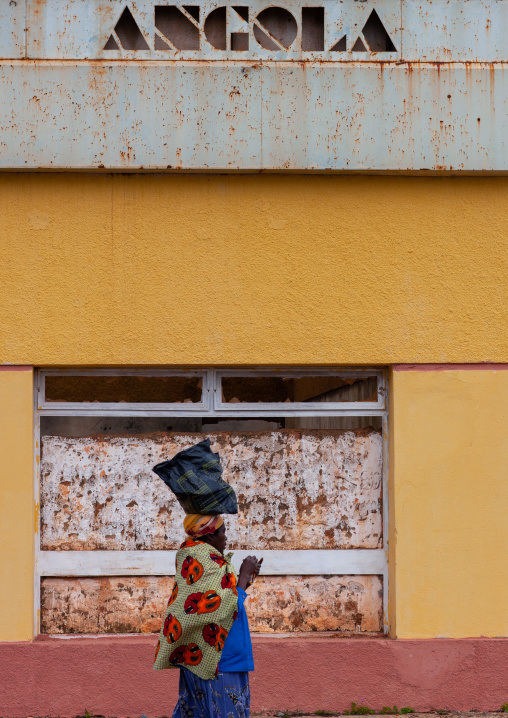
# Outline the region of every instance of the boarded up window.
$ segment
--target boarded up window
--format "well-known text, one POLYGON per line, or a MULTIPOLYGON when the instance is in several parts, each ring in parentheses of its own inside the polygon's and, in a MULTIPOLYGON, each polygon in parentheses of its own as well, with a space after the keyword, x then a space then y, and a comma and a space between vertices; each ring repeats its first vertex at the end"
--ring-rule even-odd
MULTIPOLYGON (((353 431, 282 431, 209 434, 213 449, 223 456, 224 478, 235 486, 239 500, 240 514, 226 518, 230 549, 332 549, 377 548, 382 544, 382 442, 380 433, 372 428, 353 431)), ((150 469, 154 465, 204 437, 200 434, 159 433, 133 436, 44 437, 42 460, 41 539, 44 550, 134 550, 177 549, 183 538, 183 511, 172 494, 150 469)), ((381 631, 381 579, 376 576, 266 576, 257 582, 249 603, 253 631, 381 631)), ((125 578, 42 579, 42 631, 49 633, 156 632, 172 580, 161 577, 129 577, 125 578)))
POLYGON ((170 377, 101 372, 48 372, 41 385, 40 525, 37 567, 43 566, 47 555, 53 558, 40 572, 40 630, 47 634, 157 633, 172 584, 173 553, 183 541, 183 510, 163 482, 151 471, 154 465, 208 436, 221 456, 225 479, 235 487, 239 502, 239 515, 226 517, 229 551, 265 552, 265 570, 273 555, 272 569, 257 579, 246 605, 252 631, 274 633, 330 631, 374 634, 383 631, 383 606, 386 599, 385 543, 383 537, 383 476, 385 436, 381 430, 384 413, 384 379, 381 372, 310 373, 300 378, 295 372, 274 376, 206 370, 170 377), (132 568, 128 552, 135 551, 143 570, 132 568), (329 556, 322 564, 315 557, 329 556))

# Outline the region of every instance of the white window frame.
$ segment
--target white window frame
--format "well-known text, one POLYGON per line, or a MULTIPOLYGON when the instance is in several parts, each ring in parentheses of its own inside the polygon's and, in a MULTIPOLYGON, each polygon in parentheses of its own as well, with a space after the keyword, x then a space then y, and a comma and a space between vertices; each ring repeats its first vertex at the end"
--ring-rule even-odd
MULTIPOLYGON (((35 377, 35 484, 34 488, 36 507, 40 507, 40 459, 41 443, 40 420, 42 416, 190 417, 194 416, 229 417, 378 416, 382 419, 383 454, 382 503, 383 545, 380 549, 302 550, 256 550, 256 554, 263 557, 263 575, 383 575, 383 633, 388 633, 388 475, 388 403, 386 371, 378 368, 344 369, 286 369, 270 368, 237 370, 223 369, 66 369, 38 370, 35 377), (45 377, 54 375, 92 376, 201 376, 203 381, 202 402, 194 404, 90 403, 45 402, 45 377), (378 379, 378 396, 375 402, 345 402, 256 404, 238 403, 230 404, 221 402, 221 376, 282 376, 286 377, 325 376, 339 375, 354 378, 376 375, 378 379)), ((53 551, 41 550, 40 520, 37 520, 35 540, 34 605, 34 629, 36 636, 40 631, 40 586, 42 577, 72 577, 174 575, 174 559, 176 551, 146 550, 127 551, 119 550, 53 551)), ((234 551, 234 564, 238 567, 249 551, 234 551)))

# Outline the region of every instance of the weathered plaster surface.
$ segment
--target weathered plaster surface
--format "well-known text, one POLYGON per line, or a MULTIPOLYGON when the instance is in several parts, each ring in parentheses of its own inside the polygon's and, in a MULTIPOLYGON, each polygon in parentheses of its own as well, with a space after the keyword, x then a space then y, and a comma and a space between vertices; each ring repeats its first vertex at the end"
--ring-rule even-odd
MULTIPOLYGON (((253 632, 357 631, 364 633, 382 631, 382 581, 378 576, 302 576, 266 577, 260 576, 249 590, 249 597, 246 603, 250 627, 253 632)), ((107 633, 153 633, 159 631, 162 618, 174 579, 167 577, 151 576, 147 577, 54 578, 44 578, 41 583, 41 632, 47 634, 84 633, 88 634, 107 633)))
MULTIPOLYGON (((232 549, 295 549, 378 548, 382 543, 381 493, 382 477, 382 437, 371 428, 354 431, 283 431, 209 434, 213 449, 219 451, 223 460, 225 479, 235 487, 240 505, 239 515, 227 517, 228 543, 232 549)), ((183 539, 183 511, 163 482, 151 471, 151 467, 204 437, 200 434, 158 434, 122 437, 99 436, 80 438, 44 437, 42 455, 41 528, 43 548, 67 550, 92 549, 176 549, 183 539)))
POLYGON ((373 632, 382 631, 382 578, 377 576, 300 576, 266 577, 260 576, 255 583, 246 606, 253 625, 253 630, 262 632, 313 631, 352 631, 373 632))
POLYGON ((48 634, 84 633, 89 634, 112 633, 155 633, 160 630, 162 617, 173 585, 173 577, 149 576, 145 577, 59 578, 44 578, 41 582, 41 633, 48 634))

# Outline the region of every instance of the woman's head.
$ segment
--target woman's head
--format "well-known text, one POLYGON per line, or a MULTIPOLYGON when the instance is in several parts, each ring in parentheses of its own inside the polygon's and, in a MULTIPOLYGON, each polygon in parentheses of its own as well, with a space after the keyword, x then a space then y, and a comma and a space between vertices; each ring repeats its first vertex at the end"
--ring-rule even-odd
POLYGON ((194 539, 199 539, 213 546, 222 553, 226 545, 226 532, 222 516, 216 515, 187 514, 184 520, 184 528, 187 535, 194 539))
POLYGON ((220 527, 212 534, 207 534, 201 537, 201 540, 207 543, 213 547, 221 553, 224 553, 227 543, 226 527, 223 522, 220 527))

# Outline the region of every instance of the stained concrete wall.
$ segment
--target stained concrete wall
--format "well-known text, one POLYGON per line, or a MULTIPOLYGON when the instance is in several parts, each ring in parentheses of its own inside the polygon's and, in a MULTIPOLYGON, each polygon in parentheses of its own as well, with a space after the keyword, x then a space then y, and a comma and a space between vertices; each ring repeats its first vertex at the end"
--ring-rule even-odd
POLYGON ((382 578, 377 576, 275 576, 273 577, 260 577, 249 591, 250 595, 247 608, 257 632, 348 631, 362 633, 382 631, 382 578))
MULTIPOLYGON (((257 579, 249 594, 246 604, 251 632, 298 633, 313 631, 333 631, 365 633, 382 631, 382 578, 375 576, 262 576, 257 579)), ((46 634, 151 633, 158 632, 173 582, 170 577, 151 576, 145 577, 57 578, 42 579, 41 612, 41 632, 46 634)))
POLYGON ((212 440, 212 449, 221 453, 225 479, 235 487, 239 501, 239 515, 227 517, 228 544, 231 549, 293 549, 376 548, 382 546, 382 436, 371 428, 354 431, 323 431, 223 432, 212 434, 173 433, 117 437, 103 436, 72 438, 45 436, 42 441, 41 486, 41 546, 47 550, 100 550, 177 549, 185 536, 182 525, 184 513, 174 496, 150 468, 207 436, 212 440))

